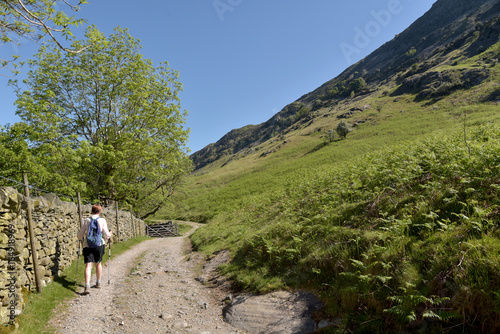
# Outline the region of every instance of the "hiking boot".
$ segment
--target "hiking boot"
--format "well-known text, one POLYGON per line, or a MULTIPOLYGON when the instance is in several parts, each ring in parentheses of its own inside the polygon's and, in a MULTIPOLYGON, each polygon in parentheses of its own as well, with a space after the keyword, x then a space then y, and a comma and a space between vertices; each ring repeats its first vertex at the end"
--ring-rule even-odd
POLYGON ((101 282, 96 282, 95 288, 100 289, 101 287, 101 282))
POLYGON ((86 295, 90 294, 90 290, 89 287, 85 287, 85 288, 82 294, 85 295, 86 295))

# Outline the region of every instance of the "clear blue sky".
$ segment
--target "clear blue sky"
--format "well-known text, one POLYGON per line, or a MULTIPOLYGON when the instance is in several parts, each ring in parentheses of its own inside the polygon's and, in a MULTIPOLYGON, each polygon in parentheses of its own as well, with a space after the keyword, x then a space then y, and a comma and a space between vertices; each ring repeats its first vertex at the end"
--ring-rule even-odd
MULTIPOLYGON (((119 25, 130 30, 131 35, 141 40, 143 55, 156 63, 167 60, 171 67, 180 72, 180 79, 184 87, 181 97, 182 108, 188 111, 187 125, 191 130, 188 147, 194 152, 218 140, 229 131, 250 124, 259 124, 266 121, 285 106, 341 73, 344 69, 367 55, 402 31, 429 9, 436 0, 369 0, 345 1, 322 0, 147 0, 139 2, 135 0, 89 0, 89 4, 83 6, 77 17, 83 17, 108 35, 119 25)), ((18 121, 13 104, 15 97, 12 88, 7 86, 7 79, 0 76, 0 97, 1 125, 18 121)), ((19 53, 26 60, 39 48, 27 42, 18 47, 3 44, 1 53, 19 53)), ((85 28, 75 28, 74 33, 80 36, 85 28)))

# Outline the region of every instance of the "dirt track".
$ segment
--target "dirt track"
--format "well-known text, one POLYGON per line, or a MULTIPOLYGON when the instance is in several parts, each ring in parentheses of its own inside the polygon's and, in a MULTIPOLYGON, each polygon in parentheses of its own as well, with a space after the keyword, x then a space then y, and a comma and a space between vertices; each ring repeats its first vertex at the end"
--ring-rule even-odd
MULTIPOLYGON (((182 237, 147 240, 120 255, 111 259, 110 285, 108 285, 108 266, 103 267, 103 287, 99 289, 92 288, 91 294, 77 297, 69 303, 69 308, 52 318, 51 323, 57 329, 57 333, 186 333, 208 334, 243 333, 222 320, 222 292, 203 285, 195 280, 198 262, 186 254, 189 233, 182 237)), ((191 234, 197 227, 194 223, 191 234)), ((91 286, 96 283, 93 276, 91 286)))

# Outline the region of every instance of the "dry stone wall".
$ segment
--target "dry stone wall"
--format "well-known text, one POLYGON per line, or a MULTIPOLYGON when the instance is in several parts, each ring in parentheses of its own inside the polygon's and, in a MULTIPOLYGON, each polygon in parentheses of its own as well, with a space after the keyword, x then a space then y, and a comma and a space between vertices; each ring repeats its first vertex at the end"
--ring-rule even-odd
MULTIPOLYGON (((0 301, 1 305, 0 316, 0 323, 5 324, 12 322, 22 311, 27 293, 36 289, 28 227, 27 212, 28 203, 25 197, 12 187, 0 188, 0 301)), ((39 275, 45 287, 76 259, 78 247, 77 235, 80 225, 77 203, 61 201, 55 194, 48 194, 41 197, 31 197, 33 230, 35 235, 39 275)), ((122 241, 141 235, 145 235, 145 223, 135 217, 129 212, 118 210, 118 221, 116 217, 116 208, 104 208, 100 216, 107 220, 109 229, 113 231, 113 242, 122 241), (120 236, 118 241, 117 229, 117 220, 120 228, 120 236)), ((90 215, 91 205, 82 205, 82 214, 84 218, 90 215)))

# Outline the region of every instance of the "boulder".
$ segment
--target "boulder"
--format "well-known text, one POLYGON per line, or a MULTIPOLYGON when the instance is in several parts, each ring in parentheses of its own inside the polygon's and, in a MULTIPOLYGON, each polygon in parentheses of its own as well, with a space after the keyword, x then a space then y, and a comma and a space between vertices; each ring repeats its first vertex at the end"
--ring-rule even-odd
POLYGON ((223 315, 225 320, 235 327, 243 329, 256 334, 301 334, 310 333, 318 329, 318 323, 311 318, 315 312, 321 309, 323 305, 313 294, 305 292, 292 293, 284 291, 281 291, 259 296, 248 294, 242 294, 231 298, 230 302, 223 310, 223 315))
POLYGON ((0 188, 0 212, 15 212, 19 211, 19 206, 22 200, 21 198, 22 196, 17 191, 17 190, 11 187, 3 187, 5 188, 0 188))

